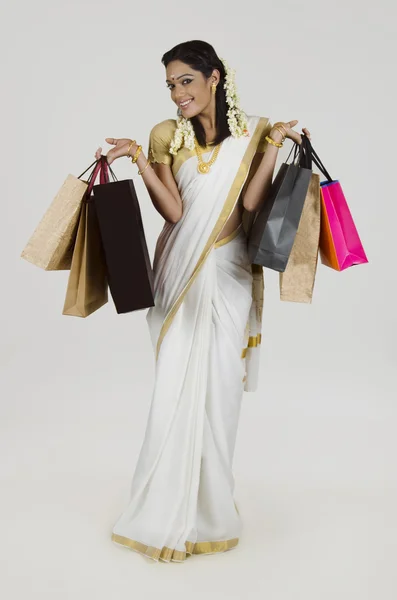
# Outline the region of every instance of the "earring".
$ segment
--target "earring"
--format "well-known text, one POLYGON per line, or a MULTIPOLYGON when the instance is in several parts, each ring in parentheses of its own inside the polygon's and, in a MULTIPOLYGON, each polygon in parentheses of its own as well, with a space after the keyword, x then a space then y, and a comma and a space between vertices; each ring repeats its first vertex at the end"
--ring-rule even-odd
POLYGON ((177 115, 178 117, 182 115, 182 111, 181 108, 178 107, 177 111, 177 115))
POLYGON ((212 92, 215 96, 216 92, 216 89, 217 87, 215 83, 213 83, 211 87, 212 87, 212 92))

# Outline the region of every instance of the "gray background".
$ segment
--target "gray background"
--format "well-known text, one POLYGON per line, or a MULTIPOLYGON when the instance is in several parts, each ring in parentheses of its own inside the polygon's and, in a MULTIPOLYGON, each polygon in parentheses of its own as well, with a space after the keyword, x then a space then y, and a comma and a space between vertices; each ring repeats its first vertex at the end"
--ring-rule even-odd
MULTIPOLYGON (((1 229, 2 292, 1 297, 1 400, 0 591, 6 598, 63 599, 142 597, 236 598, 264 596, 272 600, 391 599, 396 595, 396 427, 395 106, 396 10, 392 1, 225 2, 46 1, 2 3, 1 28, 2 82, 2 156, 3 190, 1 229), (151 397, 154 363, 144 312, 117 315, 112 301, 85 320, 61 315, 68 272, 47 273, 21 259, 19 254, 69 172, 77 175, 93 161, 94 150, 109 136, 136 138, 147 152, 148 134, 153 124, 176 115, 160 60, 163 53, 177 43, 196 38, 210 42, 235 71, 243 110, 277 120, 299 119, 297 130, 308 126, 315 147, 334 178, 340 179, 370 263, 339 273, 319 264, 312 305, 280 302, 277 273, 266 270, 261 377, 258 393, 244 395, 235 459, 236 495, 245 524, 239 548, 221 555, 193 557, 183 564, 156 564, 109 541, 113 524, 128 502, 130 482, 143 437, 151 397)), ((132 177, 138 190, 150 255, 162 225, 134 165, 122 158, 113 164, 119 179, 132 177)), ((279 154, 280 163, 290 149, 289 141, 279 154)))

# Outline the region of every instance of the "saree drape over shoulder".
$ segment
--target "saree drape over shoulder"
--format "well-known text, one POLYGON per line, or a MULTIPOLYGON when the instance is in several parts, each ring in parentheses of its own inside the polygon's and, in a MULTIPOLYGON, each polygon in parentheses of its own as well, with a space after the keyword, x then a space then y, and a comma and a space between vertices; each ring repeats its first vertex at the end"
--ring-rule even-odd
MULTIPOLYGON (((235 207, 247 178, 252 175, 250 169, 255 153, 265 151, 265 138, 271 126, 267 117, 248 116, 249 136, 236 139, 230 136, 221 145, 218 157, 207 175, 197 172, 197 158, 193 151, 182 148, 174 158, 167 151, 177 123, 171 119, 158 124, 152 129, 149 142, 150 160, 170 164, 183 202, 183 217, 175 224, 166 222, 157 242, 153 264, 155 279, 155 305, 147 312, 147 321, 156 358, 154 387, 146 431, 133 478, 129 504, 113 528, 112 540, 157 560, 182 561, 190 554, 211 553, 232 549, 237 545, 242 529, 241 517, 234 501, 234 482, 232 463, 243 391, 254 391, 257 387, 263 298, 263 268, 250 264, 247 252, 247 234, 252 214, 246 213, 243 224, 230 235, 217 242, 218 236, 235 207)), ((208 159, 210 148, 203 153, 204 160, 208 159)))

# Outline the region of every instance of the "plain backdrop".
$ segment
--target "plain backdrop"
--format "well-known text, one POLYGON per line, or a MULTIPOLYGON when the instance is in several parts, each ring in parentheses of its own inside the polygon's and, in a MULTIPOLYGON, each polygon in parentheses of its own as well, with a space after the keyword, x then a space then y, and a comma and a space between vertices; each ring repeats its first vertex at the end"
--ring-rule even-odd
MULTIPOLYGON (((397 594, 396 351, 396 284, 395 111, 396 9, 393 1, 225 1, 175 2, 46 0, 2 2, 0 27, 2 128, 1 295, 0 532, 0 594, 8 600, 144 598, 268 598, 272 600, 392 600, 397 594), (21 251, 69 172, 78 175, 91 163, 98 145, 109 151, 104 137, 137 138, 147 153, 148 133, 155 123, 177 115, 166 86, 161 56, 175 44, 192 39, 207 40, 234 70, 242 107, 246 112, 284 121, 299 119, 296 131, 308 126, 314 146, 335 179, 339 177, 370 263, 338 273, 319 263, 312 304, 280 302, 277 273, 266 269, 260 385, 257 392, 244 394, 235 458, 236 497, 245 526, 238 548, 220 555, 194 556, 182 564, 154 562, 110 541, 112 525, 128 502, 131 479, 144 434, 152 392, 154 361, 145 318, 146 310, 118 316, 112 301, 85 320, 62 315, 68 272, 45 272, 20 258, 21 251)), ((138 191, 150 257, 164 221, 154 208, 136 168, 125 158, 113 164, 118 179, 132 178, 138 191)), ((279 165, 291 147, 288 140, 279 155, 279 165)))

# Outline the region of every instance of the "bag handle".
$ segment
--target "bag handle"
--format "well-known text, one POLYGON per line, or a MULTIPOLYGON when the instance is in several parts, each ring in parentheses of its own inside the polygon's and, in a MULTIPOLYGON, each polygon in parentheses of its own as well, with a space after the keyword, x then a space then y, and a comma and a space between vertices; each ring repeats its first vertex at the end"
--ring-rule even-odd
POLYGON ((118 181, 105 155, 101 155, 101 163, 100 184, 104 184, 109 183, 109 170, 111 174, 113 181, 116 182, 118 181))
POLYGON ((98 174, 101 170, 101 162, 102 161, 98 160, 96 165, 89 177, 88 182, 88 187, 85 195, 87 199, 90 196, 91 192, 98 174))
MULTIPOLYGON (((83 173, 76 178, 79 179, 81 178, 79 177, 83 177, 84 173, 87 173, 88 169, 92 169, 90 168, 98 164, 98 161, 96 160, 94 160, 94 162, 90 164, 90 166, 86 168, 86 170, 82 172, 83 173)), ((93 169, 90 175, 91 178, 92 172, 93 174, 94 169, 93 169)))
POLYGON ((334 181, 326 169, 318 155, 315 151, 308 137, 304 133, 302 138, 306 146, 307 150, 308 157, 310 157, 310 161, 314 162, 322 174, 326 177, 329 182, 333 182, 334 181))
POLYGON ((312 170, 312 160, 311 149, 308 145, 309 140, 308 139, 306 135, 302 134, 302 141, 301 145, 303 149, 303 157, 300 163, 300 167, 306 168, 312 170))
POLYGON ((113 181, 117 181, 117 179, 107 160, 106 156, 101 155, 100 159, 94 162, 95 166, 92 172, 89 177, 88 182, 88 187, 85 194, 86 201, 89 201, 91 193, 99 172, 100 176, 100 184, 108 183, 109 179, 108 170, 110 170, 113 180, 113 181))
MULTIPOLYGON (((101 161, 101 159, 97 159, 78 176, 78 180, 79 179, 91 168, 99 164, 97 163, 101 161)), ((107 162, 106 156, 102 155, 101 158, 105 158, 106 160, 104 163, 109 170, 110 170, 113 180, 114 181, 118 181, 116 176, 115 175, 108 162, 107 162)), ((90 182, 94 174, 95 170, 95 167, 91 172, 87 180, 88 184, 90 182)), ((98 172, 99 171, 97 171, 96 176, 98 172)))
POLYGON ((100 182, 101 185, 109 182, 108 167, 108 166, 104 159, 103 155, 101 155, 101 159, 100 182))
POLYGON ((294 151, 294 155, 293 157, 292 164, 306 168, 312 168, 306 166, 308 162, 307 157, 307 149, 303 143, 302 144, 294 143, 286 160, 286 164, 289 161, 292 151, 294 151))
POLYGON ((293 150, 294 150, 294 154, 293 163, 295 163, 297 156, 299 146, 299 156, 298 160, 296 164, 304 168, 312 169, 312 163, 314 163, 330 183, 334 181, 326 169, 318 155, 315 151, 309 139, 306 134, 302 134, 302 142, 303 143, 299 144, 295 142, 291 149, 286 162, 288 161, 293 150))
POLYGON ((295 162, 298 144, 294 143, 291 148, 288 156, 285 162, 288 163, 289 160, 292 152, 294 149, 294 153, 293 162, 295 162))

